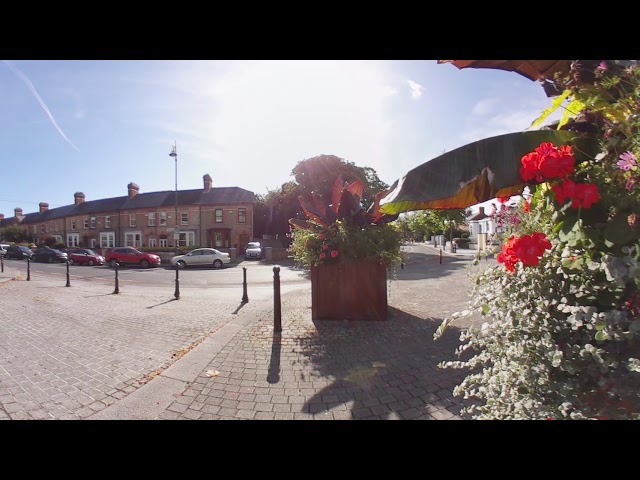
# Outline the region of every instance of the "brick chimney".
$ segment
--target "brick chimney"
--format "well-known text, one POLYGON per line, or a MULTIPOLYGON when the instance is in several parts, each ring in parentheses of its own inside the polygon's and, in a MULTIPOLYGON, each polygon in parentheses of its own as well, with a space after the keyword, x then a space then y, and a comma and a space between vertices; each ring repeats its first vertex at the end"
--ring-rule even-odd
POLYGON ((14 211, 14 216, 17 217, 21 217, 23 216, 23 212, 22 208, 15 208, 14 211))
POLYGON ((137 195, 139 191, 139 186, 136 184, 132 182, 127 185, 128 191, 128 196, 130 199, 137 195))
POLYGON ((49 204, 45 202, 40 202, 39 205, 39 212, 41 213, 47 211, 49 208, 49 204))
POLYGON ((0 212, 0 222, 2 219, 3 221, 5 217, 3 213, 2 215, 0 212))
POLYGON ((75 205, 79 205, 85 201, 85 194, 82 192, 76 192, 74 195, 74 199, 75 205))
POLYGON ((203 177, 204 188, 204 192, 208 192, 211 190, 212 186, 212 179, 210 175, 209 174, 205 174, 203 177))

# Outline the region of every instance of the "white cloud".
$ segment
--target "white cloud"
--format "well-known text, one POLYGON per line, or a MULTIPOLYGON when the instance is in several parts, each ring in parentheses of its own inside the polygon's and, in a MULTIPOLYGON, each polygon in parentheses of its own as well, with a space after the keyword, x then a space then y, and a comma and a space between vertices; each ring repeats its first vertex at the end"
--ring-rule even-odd
POLYGON ((411 97, 414 99, 418 99, 422 96, 424 88, 423 86, 411 80, 407 81, 411 91, 411 97))
POLYGON ((480 116, 489 114, 493 112, 498 103, 498 98, 487 98, 479 101, 476 104, 473 108, 471 114, 480 116))
POLYGON ((398 94, 398 90, 392 86, 386 85, 382 87, 382 92, 383 96, 395 96, 398 94))

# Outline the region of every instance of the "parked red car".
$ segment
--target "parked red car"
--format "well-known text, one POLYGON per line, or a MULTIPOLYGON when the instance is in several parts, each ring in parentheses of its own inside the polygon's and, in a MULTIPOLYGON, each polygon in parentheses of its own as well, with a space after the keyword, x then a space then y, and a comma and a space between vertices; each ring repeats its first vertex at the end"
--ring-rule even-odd
POLYGON ((114 267, 118 264, 123 265, 138 265, 143 268, 147 268, 151 266, 159 266, 161 262, 160 257, 156 254, 141 252, 132 247, 119 247, 109 250, 106 256, 106 261, 110 266, 114 267))
POLYGON ((97 265, 102 265, 105 263, 105 259, 94 251, 90 249, 73 249, 73 251, 69 253, 69 263, 71 264, 92 266, 97 265))

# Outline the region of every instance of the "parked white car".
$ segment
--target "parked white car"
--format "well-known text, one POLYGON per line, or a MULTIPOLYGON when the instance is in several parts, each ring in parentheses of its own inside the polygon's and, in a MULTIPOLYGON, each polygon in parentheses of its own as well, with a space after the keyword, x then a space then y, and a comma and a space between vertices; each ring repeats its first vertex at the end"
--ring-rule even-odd
POLYGON ((170 261, 171 265, 178 265, 179 268, 184 268, 188 266, 212 266, 217 269, 222 268, 224 264, 228 264, 231 262, 230 255, 212 248, 199 248, 191 251, 184 255, 174 256, 170 261))
POLYGON ((7 249, 10 246, 7 244, 0 244, 0 256, 4 257, 6 253, 7 249))

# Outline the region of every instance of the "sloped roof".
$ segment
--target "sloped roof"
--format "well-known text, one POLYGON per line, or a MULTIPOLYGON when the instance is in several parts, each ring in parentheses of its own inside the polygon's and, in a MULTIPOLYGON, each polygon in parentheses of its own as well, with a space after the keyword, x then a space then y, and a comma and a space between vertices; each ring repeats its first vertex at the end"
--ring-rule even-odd
MULTIPOLYGON (((159 207, 170 207, 175 206, 175 191, 162 191, 137 194, 131 199, 127 196, 109 198, 82 202, 79 206, 74 204, 50 209, 44 212, 35 212, 26 214, 21 223, 38 223, 70 216, 95 214, 102 212, 122 210, 130 210, 159 207)), ((184 190, 178 190, 178 205, 209 205, 239 203, 252 203, 256 200, 254 193, 239 187, 218 187, 206 192, 202 189, 184 190)), ((9 224, 13 217, 0 221, 0 226, 4 226, 4 223, 9 224)))

